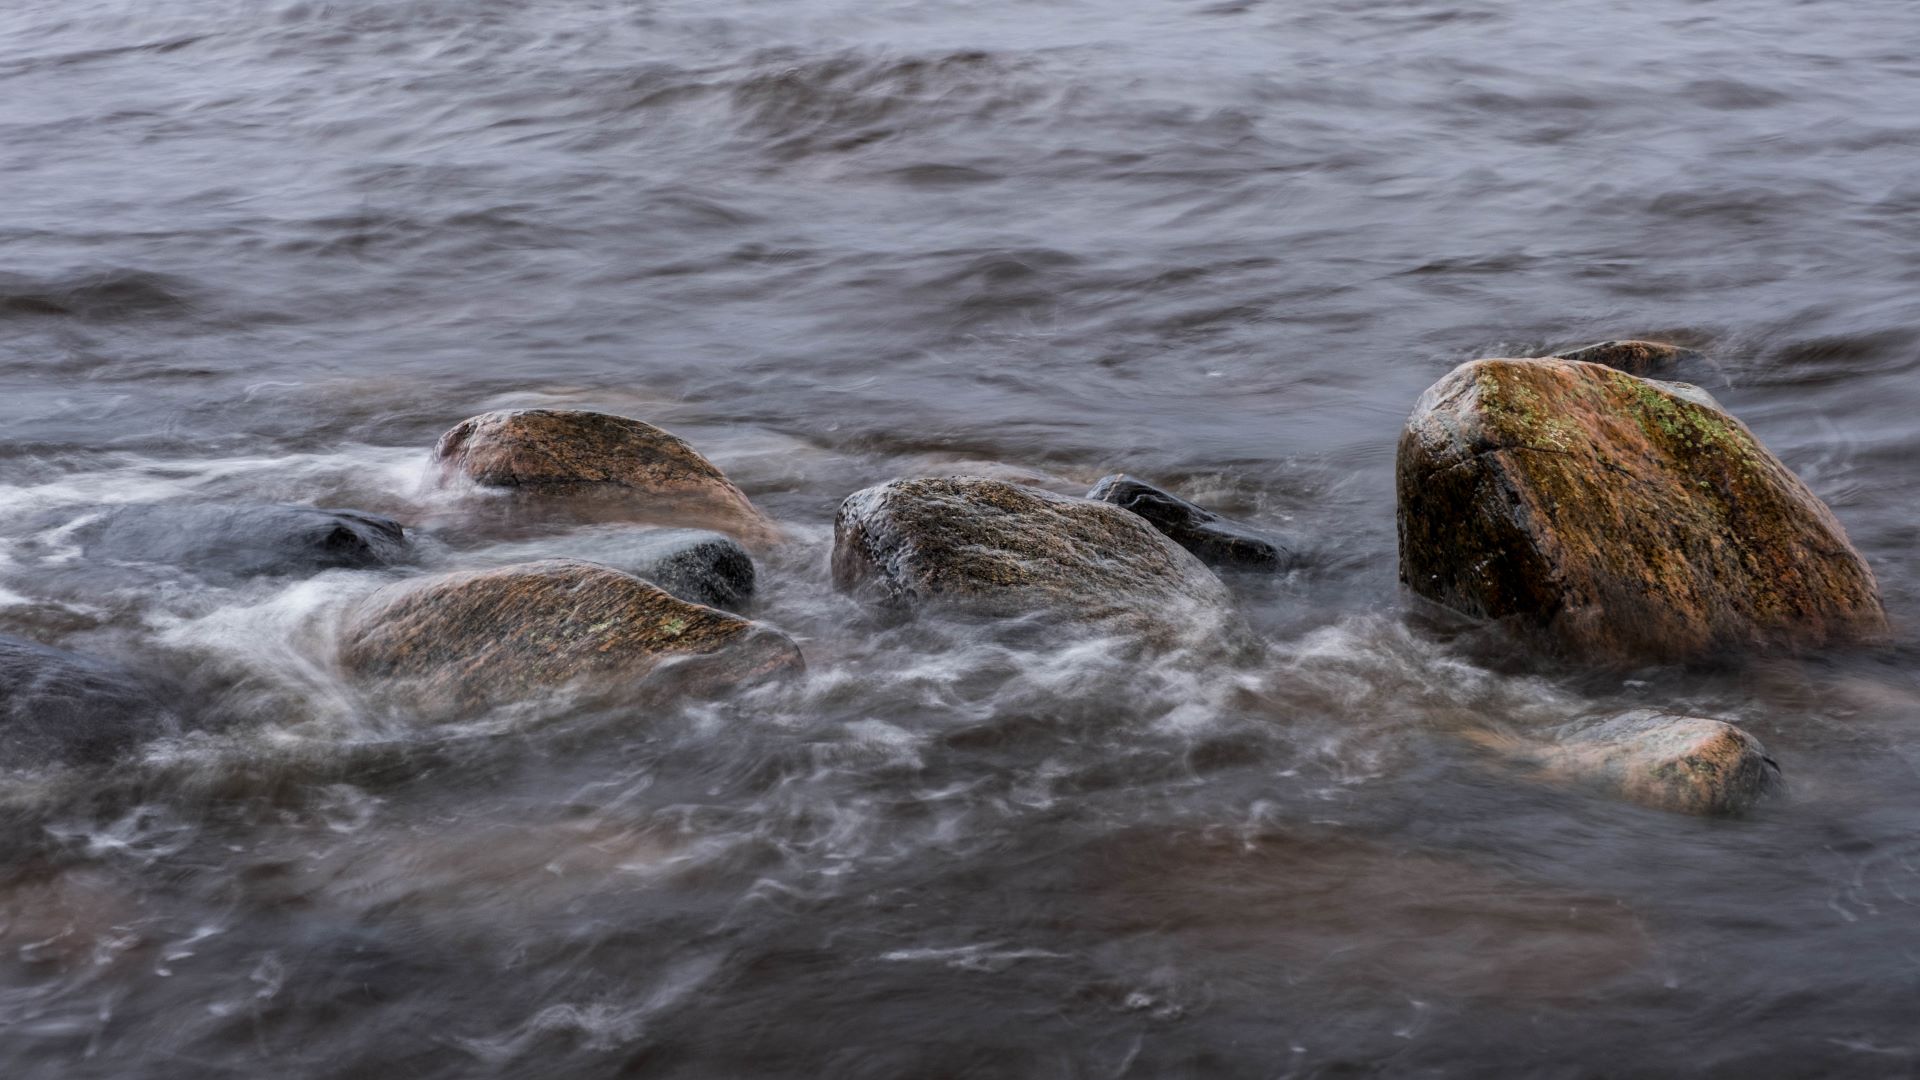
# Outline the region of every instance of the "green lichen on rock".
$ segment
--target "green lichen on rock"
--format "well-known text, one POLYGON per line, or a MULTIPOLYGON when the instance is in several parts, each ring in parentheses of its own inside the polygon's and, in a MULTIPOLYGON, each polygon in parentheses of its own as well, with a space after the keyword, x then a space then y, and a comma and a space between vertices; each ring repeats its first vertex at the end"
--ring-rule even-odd
POLYGON ((1563 416, 1559 415, 1528 381, 1496 368, 1490 368, 1478 373, 1478 385, 1482 398, 1490 412, 1498 415, 1503 427, 1525 434, 1546 448, 1570 451, 1583 442, 1581 432, 1563 416))
POLYGON ((1416 592, 1462 613, 1526 623, 1564 652, 1607 665, 1702 660, 1725 652, 1814 646, 1877 637, 1887 625, 1872 574, 1828 509, 1740 423, 1695 390, 1630 376, 1595 363, 1549 359, 1481 359, 1461 366, 1426 392, 1403 432, 1397 465, 1401 577, 1416 592))
POLYGON ((440 715, 518 700, 565 688, 584 692, 632 686, 672 662, 679 690, 710 694, 802 667, 798 647, 781 632, 721 611, 680 600, 648 582, 612 568, 574 560, 552 559, 488 570, 451 573, 395 584, 374 593, 349 613, 341 632, 340 664, 356 681, 410 696, 424 713, 440 715))
POLYGON ((1678 395, 1672 386, 1613 372, 1608 379, 1619 392, 1631 394, 1643 427, 1651 436, 1656 429, 1660 437, 1671 444, 1697 450, 1712 449, 1741 458, 1749 465, 1756 465, 1751 451, 1759 446, 1748 431, 1723 412, 1678 395))

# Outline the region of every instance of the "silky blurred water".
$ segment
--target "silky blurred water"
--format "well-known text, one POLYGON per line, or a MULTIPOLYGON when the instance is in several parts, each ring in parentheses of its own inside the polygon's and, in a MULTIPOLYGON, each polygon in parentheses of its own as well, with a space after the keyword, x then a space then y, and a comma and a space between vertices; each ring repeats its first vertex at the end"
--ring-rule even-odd
POLYGON ((0 784, 0 1075, 11 1077, 1321 1077, 1372 1075, 1908 1075, 1920 1068, 1920 682, 1914 638, 1920 389, 1920 11, 1904 0, 999 2, 791 0, 14 0, 0 26, 0 630, 117 659, 166 684, 198 730, 107 773, 16 773, 0 784), (1830 502, 1876 570, 1902 630, 1892 648, 1726 671, 1597 677, 1524 664, 1412 614, 1395 581, 1391 449, 1414 397, 1455 363, 1619 337, 1661 337, 1701 351, 1688 369, 1830 502), (342 684, 331 662, 331 621, 351 599, 403 574, 557 554, 616 561, 631 532, 563 523, 490 538, 423 485, 426 448, 463 416, 513 404, 594 407, 651 420, 692 440, 786 527, 752 613, 800 639, 810 675, 714 704, 566 712, 533 707, 430 730, 342 684), (960 619, 877 622, 828 587, 831 513, 850 491, 902 474, 991 471, 1071 492, 1122 469, 1305 544, 1298 571, 1233 585, 1261 647, 1239 659, 1138 655, 1126 642, 1010 635, 960 619), (1642 704, 1734 719, 1765 740, 1792 789, 1745 821, 1685 819, 1532 782, 1457 735, 1525 731, 1642 704), (389 513, 416 530, 415 566, 237 583, 85 558, 49 518, 128 502, 295 501, 389 513))

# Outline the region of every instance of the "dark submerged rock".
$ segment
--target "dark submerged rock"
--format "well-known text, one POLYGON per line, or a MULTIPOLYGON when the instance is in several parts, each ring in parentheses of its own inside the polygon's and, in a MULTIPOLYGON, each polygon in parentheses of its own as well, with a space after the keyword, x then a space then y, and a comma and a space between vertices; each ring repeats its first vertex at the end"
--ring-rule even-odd
POLYGON ((1877 638, 1888 628, 1874 577, 1826 506, 1736 419, 1671 385, 1639 379, 1597 364, 1546 358, 1478 360, 1461 366, 1425 392, 1400 440, 1397 468, 1400 577, 1414 592, 1470 616, 1504 619, 1536 629, 1560 653, 1603 665, 1699 661, 1741 651, 1804 648, 1877 638))
MULTIPOLYGON (((1247 969, 1312 971, 1311 979, 1346 993, 1417 994, 1452 1001, 1509 1001, 1531 1007, 1556 999, 1574 1007, 1591 1000, 1594 988, 1647 969, 1656 945, 1635 911, 1615 896, 1546 885, 1480 853, 1382 841, 1366 829, 1322 823, 1266 821, 1243 830, 1157 825, 1114 828, 1032 864, 1031 872, 1049 875, 1057 894, 1074 896, 1076 925, 1107 935, 1153 935, 1168 947, 1241 958, 1247 969)), ((971 887, 958 870, 954 888, 971 887)))
POLYGON ((1224 585, 1200 562, 1137 515, 1108 503, 1059 495, 975 476, 898 480, 855 493, 843 503, 836 520, 832 570, 837 588, 867 594, 894 608, 936 604, 964 611, 1001 617, 1045 613, 1070 619, 1176 629, 1216 625, 1227 617, 1229 601, 1224 585))
POLYGON ((598 500, 603 511, 612 503, 648 520, 688 519, 758 541, 772 538, 772 527, 752 505, 743 492, 687 442, 657 427, 629 418, 582 410, 523 409, 491 412, 464 420, 441 437, 433 453, 444 479, 460 478, 483 487, 509 489, 523 496, 598 500))
POLYGON ((1509 743, 1500 747, 1516 758, 1539 769, 1544 778, 1568 782, 1656 809, 1703 815, 1739 814, 1782 786, 1779 768, 1756 738, 1728 721, 1641 710, 1593 724, 1570 726, 1551 733, 1551 741, 1509 743))
POLYGON ((1155 528, 1211 566, 1241 570, 1274 571, 1284 569, 1292 560, 1286 549, 1266 537, 1145 482, 1123 474, 1114 474, 1101 479, 1088 493, 1086 498, 1118 505, 1144 518, 1155 528))
POLYGON ((1600 342, 1551 354, 1556 358, 1599 364, 1642 378, 1668 378, 1677 370, 1682 362, 1697 357, 1698 353, 1680 346, 1654 341, 1623 339, 1600 342))
POLYGON ((179 720, 140 677, 107 661, 17 638, 0 635, 0 767, 16 768, 53 764, 96 764, 111 760, 142 742, 179 732, 179 720))
POLYGON ((632 551, 621 560, 622 568, 689 602, 729 610, 738 610, 749 601, 757 585, 753 559, 739 543, 721 533, 688 529, 665 529, 643 533, 636 539, 632 551))
POLYGON ((685 694, 713 694, 803 668, 799 647, 782 632, 715 609, 686 602, 631 574, 593 563, 555 559, 480 571, 458 572, 398 583, 373 593, 350 612, 341 631, 340 662, 351 677, 412 695, 423 713, 444 715, 569 689, 593 695, 663 680, 685 694))
POLYGON ((81 525, 73 533, 87 559, 173 565, 217 575, 246 577, 389 565, 405 558, 410 548, 403 526, 390 519, 357 511, 286 505, 141 504, 116 507, 81 525))

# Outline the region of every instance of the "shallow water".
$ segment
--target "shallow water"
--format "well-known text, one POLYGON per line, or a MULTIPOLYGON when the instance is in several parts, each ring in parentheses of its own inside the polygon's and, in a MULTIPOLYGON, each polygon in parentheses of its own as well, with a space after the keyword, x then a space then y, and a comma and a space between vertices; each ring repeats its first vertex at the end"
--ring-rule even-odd
POLYGON ((112 773, 13 776, 0 800, 0 1075, 17 1076, 1299 1077, 1349 1075, 1904 1075, 1920 1067, 1920 737, 1915 625, 1920 315, 1920 15, 1904 0, 1831 5, 1764 0, 897 3, 586 0, 19 0, 0 21, 0 630, 110 656, 170 681, 203 730, 112 773), (1714 673, 1598 678, 1528 667, 1412 615, 1394 580, 1391 444, 1414 397, 1455 362, 1629 336, 1669 338, 1703 351, 1690 370, 1830 502, 1877 571, 1902 632, 1892 648, 1714 673), (330 662, 330 621, 346 602, 399 574, 548 554, 616 559, 623 534, 609 525, 489 539, 423 486, 425 451, 442 429, 486 407, 586 405, 650 419, 693 440, 790 531, 762 561, 757 615, 801 639, 811 674, 719 704, 558 716, 532 709, 427 731, 343 686, 330 662), (1252 658, 1140 660, 1115 641, 1042 642, 956 619, 876 622, 828 588, 830 515, 848 492, 903 473, 1015 470, 1069 492, 1122 468, 1306 544, 1301 570, 1235 590, 1265 644, 1252 658), (1683 819, 1532 783, 1454 737, 1463 730, 1524 731, 1648 703, 1737 720, 1767 742, 1792 790, 1745 821, 1683 819), (130 501, 302 501, 389 513, 417 528, 421 567, 233 584, 79 558, 44 515, 130 501))

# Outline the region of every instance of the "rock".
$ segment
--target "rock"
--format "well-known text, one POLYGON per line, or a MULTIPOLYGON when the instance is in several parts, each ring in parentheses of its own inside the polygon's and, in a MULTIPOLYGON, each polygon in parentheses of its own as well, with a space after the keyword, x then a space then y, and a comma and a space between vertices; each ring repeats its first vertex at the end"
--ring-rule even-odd
POLYGON ((737 611, 752 597, 757 579, 752 559, 741 545, 721 533, 690 529, 649 530, 637 537, 631 550, 622 554, 621 567, 690 603, 737 611))
POLYGON ((8 874, 0 883, 0 950, 30 962, 53 961, 80 970, 115 967, 136 968, 141 964, 123 947, 115 948, 116 939, 123 945, 127 927, 146 917, 141 898, 112 869, 89 860, 75 865, 16 857, 8 861, 8 874))
POLYGON ((88 560, 171 564, 218 576, 245 577, 388 565, 404 558, 410 548, 402 525, 389 519, 355 511, 284 505, 139 504, 116 507, 78 525, 71 534, 88 560))
POLYGON ((1735 725, 1720 720, 1664 714, 1643 709, 1588 726, 1573 726, 1557 731, 1551 743, 1493 741, 1498 748, 1540 770, 1545 778, 1571 782, 1656 809, 1695 814, 1738 814, 1781 785, 1779 769, 1758 740, 1735 725))
POLYGON ((1642 378, 1663 377, 1674 372, 1682 362, 1700 355, 1693 350, 1662 342, 1623 339, 1606 341, 1551 354, 1556 358, 1599 364, 1642 378))
POLYGON ((1156 487, 1123 474, 1114 474, 1101 479, 1088 493, 1086 498, 1118 505, 1144 518, 1148 523, 1210 566, 1244 570, 1276 571, 1284 568, 1292 560, 1288 552, 1275 542, 1156 487))
POLYGON ((1694 384, 1683 382, 1646 379, 1647 383, 1703 408, 1720 413, 1728 412, 1708 391, 1694 384))
POLYGON ((510 489, 524 496, 595 499, 604 510, 609 502, 641 519, 660 521, 691 520, 759 541, 772 537, 773 529, 734 484, 684 440, 654 426, 624 417, 579 410, 526 409, 490 412, 463 421, 441 437, 433 453, 444 478, 462 478, 481 487, 510 489))
POLYGON ((179 720, 161 702, 155 691, 136 675, 106 661, 12 637, 0 636, 0 767, 18 768, 54 764, 97 764, 109 761, 141 742, 179 732, 179 720))
POLYGON ((1229 602, 1225 587, 1201 562, 1134 514, 1109 503, 1069 497, 985 478, 945 477, 898 480, 855 493, 843 502, 836 520, 832 568, 836 587, 869 595, 892 607, 910 607, 930 603, 995 617, 1044 613, 1077 621, 1115 621, 1137 627, 1182 629, 1216 624, 1228 616, 1229 602))
POLYGON ((401 582, 375 592, 348 614, 341 636, 340 662, 350 676, 412 694, 428 715, 446 715, 566 689, 596 694, 663 680, 687 694, 712 694, 803 668, 798 645, 777 630, 707 607, 688 603, 633 575, 593 563, 556 559, 401 582))
MULTIPOLYGON (((1544 884, 1494 853, 1429 844, 1387 843, 1366 827, 1274 820, 1265 816, 1235 827, 1122 826, 1051 850, 1027 872, 1045 875, 1052 895, 1074 896, 1074 922, 1079 931, 1114 941, 1149 935, 1170 953, 1194 957, 1185 978, 1266 987, 1270 1005, 1297 993, 1299 1000, 1354 1000, 1360 994, 1398 1003, 1413 994, 1424 1000, 1524 1003, 1591 1001, 1595 988, 1645 970, 1657 948, 1636 910, 1617 896, 1544 884)), ((953 888, 967 888, 963 871, 955 871, 953 888)))
POLYGON ((1740 651, 1805 648, 1877 638, 1888 629, 1874 577, 1826 506, 1737 420, 1665 386, 1590 363, 1552 359, 1487 359, 1464 364, 1426 391, 1400 439, 1397 468, 1400 577, 1416 593, 1469 616, 1499 619, 1536 630, 1557 652, 1604 666, 1701 661, 1740 651))
POLYGON ((438 926, 446 928, 463 919, 496 917, 499 903, 509 900, 524 909, 574 905, 596 890, 619 891, 641 872, 669 875, 682 869, 699 835, 614 816, 564 814, 554 817, 515 807, 516 812, 494 815, 474 813, 440 823, 432 832, 399 829, 376 844, 332 846, 304 857, 286 884, 296 897, 325 896, 330 905, 367 914, 399 908, 430 913, 438 926))

